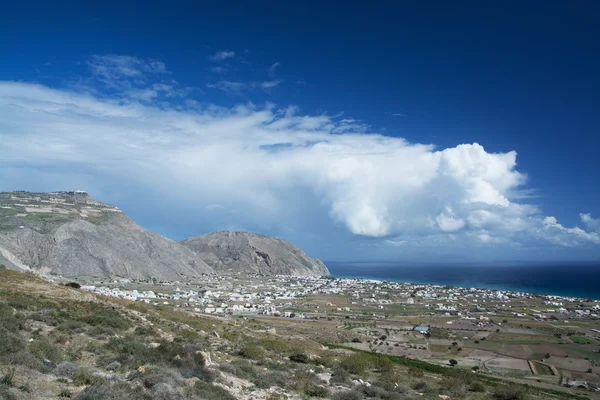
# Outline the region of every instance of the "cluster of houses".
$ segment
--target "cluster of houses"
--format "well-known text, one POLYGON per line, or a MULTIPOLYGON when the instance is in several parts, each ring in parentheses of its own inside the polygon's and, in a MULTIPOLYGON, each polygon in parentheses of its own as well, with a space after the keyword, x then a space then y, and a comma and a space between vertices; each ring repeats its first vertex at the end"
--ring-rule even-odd
MULTIPOLYGON (((251 314, 297 318, 305 318, 302 314, 292 311, 295 301, 310 295, 347 295, 349 303, 347 307, 337 307, 337 311, 350 312, 351 308, 364 307, 384 310, 395 304, 404 306, 417 304, 430 311, 466 318, 474 312, 492 315, 497 311, 504 312, 514 309, 513 315, 521 317, 530 316, 537 319, 546 319, 548 314, 571 314, 575 317, 598 317, 596 311, 600 310, 600 304, 586 309, 574 307, 568 309, 562 306, 568 303, 579 303, 580 299, 475 288, 460 288, 436 285, 428 285, 344 278, 279 276, 273 277, 258 276, 247 278, 212 276, 204 279, 200 286, 184 285, 193 289, 181 290, 176 282, 157 284, 165 288, 164 292, 157 292, 149 290, 129 290, 122 288, 120 284, 132 282, 112 282, 118 285, 89 285, 81 287, 99 294, 158 305, 170 304, 179 307, 189 308, 195 312, 207 314, 251 314), (543 310, 519 310, 519 304, 523 299, 541 298, 542 304, 558 308, 543 310)), ((486 326, 489 322, 483 319, 478 319, 473 323, 486 326)))

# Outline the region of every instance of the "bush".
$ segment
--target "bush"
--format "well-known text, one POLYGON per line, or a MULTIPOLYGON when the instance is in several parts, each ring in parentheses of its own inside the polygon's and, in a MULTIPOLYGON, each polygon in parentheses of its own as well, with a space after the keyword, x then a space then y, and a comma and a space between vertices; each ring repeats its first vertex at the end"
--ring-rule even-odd
POLYGON ((492 393, 492 398, 496 400, 524 400, 527 398, 524 390, 518 387, 496 387, 492 393))
POLYGON ((56 363, 60 362, 64 359, 64 355, 62 351, 56 346, 52 344, 45 340, 36 340, 29 345, 29 351, 42 361, 47 360, 56 363))
POLYGON ((257 374, 255 367, 247 360, 238 360, 232 363, 232 364, 236 369, 235 375, 240 378, 245 379, 253 379, 257 374))
POLYGON ((240 350, 238 354, 243 357, 249 359, 258 360, 263 358, 265 354, 265 350, 261 347, 257 345, 246 345, 240 350))
POLYGON ((297 371, 293 376, 288 379, 287 384, 287 388, 299 392, 305 392, 311 388, 317 385, 317 380, 316 375, 308 371, 297 371))
POLYGON ((12 365, 21 365, 26 367, 30 369, 36 370, 42 372, 46 369, 40 360, 36 358, 33 354, 25 350, 22 351, 6 355, 3 357, 1 357, 7 364, 12 365))
POLYGON ((155 329, 149 326, 139 326, 135 328, 134 333, 135 335, 144 336, 155 336, 157 332, 156 333, 155 329))
POLYGON ((80 289, 81 287, 82 286, 78 283, 74 282, 69 282, 64 285, 64 286, 76 289, 80 289))
POLYGON ((207 383, 202 381, 198 381, 194 386, 193 392, 198 395, 202 398, 213 400, 236 400, 236 398, 223 388, 211 385, 207 383))
POLYGON ((329 390, 326 388, 322 386, 315 386, 317 385, 309 387, 305 390, 305 394, 311 397, 321 398, 325 398, 329 396, 329 390))
POLYGON ((358 338, 353 338, 351 341, 351 342, 356 343, 362 343, 362 341, 358 338))
POLYGON ((364 397, 361 391, 352 390, 348 390, 348 391, 339 392, 335 394, 332 396, 332 400, 362 400, 364 397))
POLYGON ((468 386, 468 390, 474 392, 485 392, 486 390, 486 388, 484 384, 478 381, 474 381, 468 386))
POLYGON ((268 372, 270 373, 257 375, 252 381, 258 388, 266 389, 275 386, 283 388, 287 384, 288 377, 285 373, 279 372, 268 372))
POLYGON ((219 369, 224 372, 227 373, 234 375, 237 375, 237 368, 233 365, 228 363, 224 363, 219 365, 219 369))
POLYGON ((99 326, 108 327, 121 330, 126 329, 130 327, 130 322, 122 316, 116 312, 103 307, 97 309, 91 314, 81 318, 81 321, 86 323, 92 326, 99 326))
POLYGON ((99 376, 91 374, 93 373, 86 369, 80 369, 74 373, 72 377, 73 384, 77 386, 100 386, 106 383, 105 379, 99 376))
POLYGON ((386 372, 392 370, 394 365, 392 361, 388 358, 377 358, 374 363, 374 365, 375 369, 379 372, 386 372))
POLYGON ((366 386, 366 385, 362 387, 362 389, 363 393, 369 398, 373 398, 382 399, 387 397, 388 393, 385 389, 378 386, 370 385, 372 386, 366 386))
POLYGON ((12 387, 14 384, 14 380, 15 370, 16 369, 12 368, 7 371, 1 376, 0 377, 0 385, 5 386, 12 387))
POLYGON ((411 387, 415 390, 422 391, 426 390, 428 386, 426 381, 418 381, 411 387))
POLYGON ((360 354, 355 354, 344 358, 340 364, 342 368, 351 374, 358 375, 363 374, 369 366, 369 363, 364 355, 360 354))
POLYGON ((349 382, 350 378, 350 374, 344 369, 343 369, 339 367, 338 368, 334 368, 332 372, 332 376, 330 380, 331 383, 342 384, 349 382))
POLYGON ((422 378, 424 375, 423 369, 422 371, 421 369, 414 367, 410 368, 409 368, 408 372, 409 376, 418 378, 422 378))
POLYGON ((71 377, 72 376, 76 373, 79 368, 75 363, 69 362, 63 362, 59 364, 58 364, 55 370, 55 374, 59 376, 67 377, 71 377))
POLYGON ((0 356, 19 352, 25 349, 25 342, 21 336, 17 333, 10 331, 3 326, 0 326, 0 356))
POLYGON ((106 370, 111 371, 115 371, 121 368, 121 363, 117 361, 113 361, 106 366, 106 370))
POLYGON ((66 389, 63 389, 58 395, 59 398, 71 398, 73 396, 72 392, 66 389))
POLYGON ((112 385, 91 386, 85 389, 85 390, 75 397, 75 400, 114 400, 118 399, 137 400, 143 400, 148 399, 138 387, 133 387, 128 383, 122 382, 112 385))
POLYGON ((290 361, 291 361, 299 363, 307 363, 309 360, 308 356, 304 354, 301 353, 292 355, 289 357, 290 361))
POLYGON ((0 326, 7 330, 11 332, 16 333, 23 328, 23 322, 20 316, 15 314, 12 308, 5 304, 0 303, 0 326))
POLYGON ((144 374, 136 374, 129 378, 132 380, 136 380, 141 382, 146 389, 151 389, 160 384, 165 384, 171 386, 177 386, 182 380, 182 376, 176 371, 167 367, 150 366, 152 367, 146 367, 144 374))
POLYGON ((0 399, 5 400, 14 400, 16 399, 15 395, 11 392, 7 386, 0 385, 0 399))

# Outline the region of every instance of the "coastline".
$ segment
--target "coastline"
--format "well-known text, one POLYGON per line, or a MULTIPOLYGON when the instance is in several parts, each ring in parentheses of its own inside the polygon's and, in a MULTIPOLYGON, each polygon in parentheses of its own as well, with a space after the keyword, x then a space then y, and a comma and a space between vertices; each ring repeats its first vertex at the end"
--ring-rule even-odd
POLYGON ((482 274, 480 269, 489 268, 484 266, 461 266, 463 274, 454 274, 450 276, 443 273, 445 268, 454 268, 449 266, 409 266, 391 263, 352 263, 330 262, 327 265, 333 278, 362 279, 428 285, 435 285, 526 293, 541 295, 600 300, 600 287, 596 287, 589 282, 600 282, 600 269, 595 268, 585 271, 591 276, 586 278, 583 271, 562 272, 562 267, 558 273, 549 266, 543 271, 536 270, 545 266, 535 265, 524 267, 535 271, 545 278, 540 280, 528 279, 526 275, 523 280, 515 279, 521 271, 517 266, 496 267, 485 270, 490 275, 482 274), (566 274, 581 276, 577 281, 583 283, 579 286, 564 282, 566 274), (473 279, 473 269, 479 269, 478 274, 484 279, 473 279), (594 278, 598 275, 598 279, 594 278))

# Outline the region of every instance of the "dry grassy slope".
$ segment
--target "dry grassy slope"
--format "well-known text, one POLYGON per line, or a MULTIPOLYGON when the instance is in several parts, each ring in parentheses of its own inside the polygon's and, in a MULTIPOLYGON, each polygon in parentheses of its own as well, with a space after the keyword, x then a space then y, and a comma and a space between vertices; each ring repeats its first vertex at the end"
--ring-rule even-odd
POLYGON ((286 320, 225 319, 201 317, 172 308, 149 306, 145 304, 97 296, 42 280, 36 276, 0 269, 0 399, 48 399, 63 395, 80 400, 127 399, 131 400, 188 399, 223 400, 270 400, 324 398, 337 400, 361 398, 397 400, 402 399, 438 399, 442 396, 475 400, 490 399, 497 392, 504 395, 516 389, 513 399, 552 399, 577 398, 535 389, 524 395, 517 381, 506 385, 447 368, 434 373, 407 364, 401 360, 343 349, 327 349, 313 339, 332 341, 348 339, 337 336, 340 330, 330 324, 316 322, 296 323, 286 320))

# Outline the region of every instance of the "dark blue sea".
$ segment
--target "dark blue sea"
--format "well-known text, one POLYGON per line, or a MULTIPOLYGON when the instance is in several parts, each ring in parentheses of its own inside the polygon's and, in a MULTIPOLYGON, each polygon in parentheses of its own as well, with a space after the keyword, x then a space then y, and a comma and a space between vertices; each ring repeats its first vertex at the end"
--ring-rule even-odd
POLYGON ((424 284, 434 284, 469 288, 473 287, 480 288, 587 298, 600 300, 600 263, 527 264, 489 265, 470 264, 420 265, 404 263, 364 263, 326 262, 327 266, 334 277, 356 278, 424 284))

